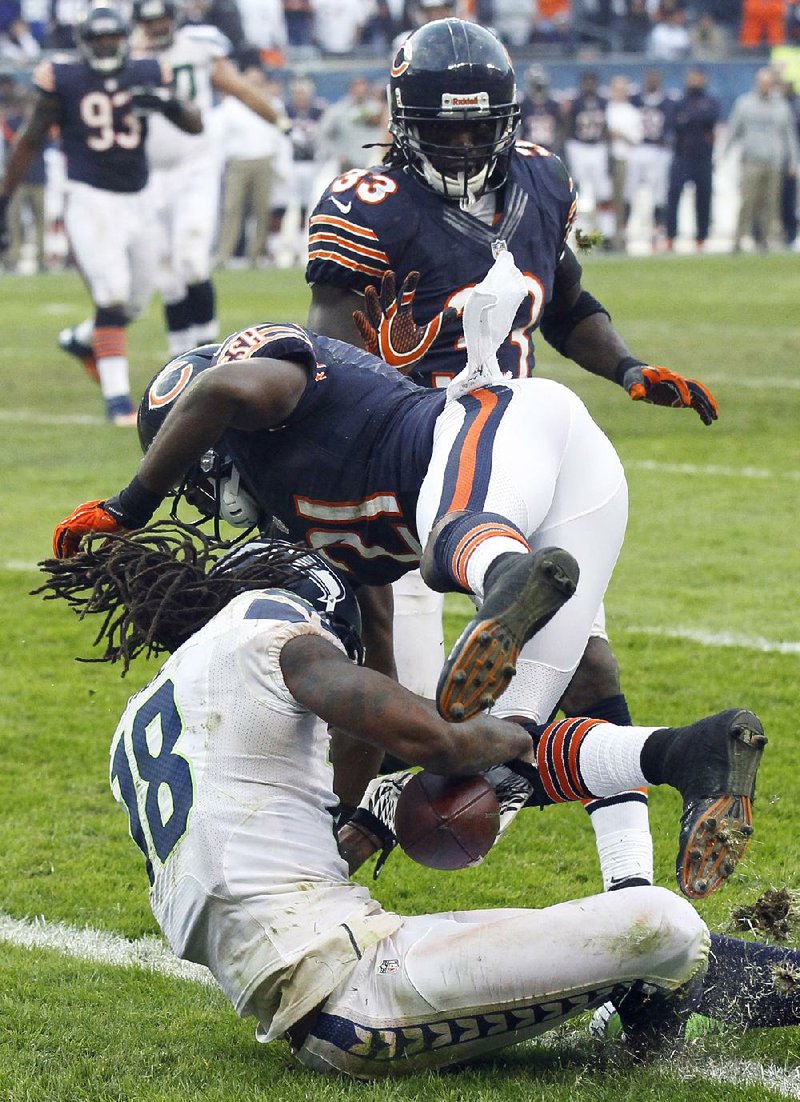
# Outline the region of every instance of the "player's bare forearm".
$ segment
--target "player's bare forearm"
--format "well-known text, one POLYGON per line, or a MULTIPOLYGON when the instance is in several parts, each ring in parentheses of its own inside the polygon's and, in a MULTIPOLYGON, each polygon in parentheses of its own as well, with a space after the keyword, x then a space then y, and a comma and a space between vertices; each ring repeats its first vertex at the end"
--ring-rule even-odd
POLYGON ((39 148, 41 143, 36 144, 24 136, 19 136, 13 146, 7 160, 5 173, 0 191, 0 195, 10 198, 24 178, 31 163, 39 148))
POLYGON ((356 806, 360 801, 368 784, 379 772, 385 752, 382 747, 368 743, 336 728, 330 728, 330 756, 334 771, 334 792, 343 805, 356 806))
POLYGON ((143 485, 150 491, 165 494, 179 483, 193 463, 218 442, 227 428, 253 431, 278 425, 292 412, 304 390, 307 379, 306 369, 296 363, 266 359, 248 361, 247 371, 243 371, 238 363, 222 364, 202 376, 180 396, 139 467, 138 475, 143 485))
POLYGON ((175 124, 182 130, 190 134, 198 134, 202 132, 204 128, 201 113, 196 105, 184 101, 180 101, 180 111, 175 117, 175 124))
POLYGON ((441 718, 432 703, 417 696, 383 675, 351 663, 332 645, 317 637, 303 636, 287 643, 281 654, 281 666, 287 686, 298 701, 333 726, 371 745, 390 752, 403 761, 423 766, 436 773, 469 775, 519 756, 530 747, 530 738, 520 726, 482 715, 459 724, 451 724, 441 718))
POLYGON ((589 372, 616 382, 616 371, 620 361, 631 354, 627 346, 615 329, 608 315, 599 311, 580 321, 571 332, 564 345, 564 354, 589 372))
POLYGON ((381 848, 381 843, 375 836, 363 826, 354 824, 348 822, 341 827, 337 835, 337 841, 340 854, 347 864, 349 873, 354 873, 371 856, 381 848))
POLYGON ((363 339, 353 319, 353 311, 363 307, 363 299, 355 292, 329 284, 315 284, 312 289, 312 297, 307 324, 309 329, 322 335, 347 342, 359 347, 364 347, 363 339))
POLYGON ((388 586, 361 586, 357 595, 362 617, 362 641, 365 651, 365 665, 396 680, 397 675, 395 662, 393 634, 394 604, 392 587, 388 586))

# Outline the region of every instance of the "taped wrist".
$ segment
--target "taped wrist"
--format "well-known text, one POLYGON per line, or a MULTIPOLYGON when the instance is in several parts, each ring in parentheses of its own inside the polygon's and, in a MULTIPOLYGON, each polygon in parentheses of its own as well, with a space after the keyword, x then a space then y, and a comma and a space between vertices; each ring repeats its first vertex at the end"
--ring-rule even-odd
POLYGON ((615 370, 615 381, 621 386, 625 387, 624 378, 627 371, 634 367, 646 367, 646 363, 632 356, 625 356, 619 362, 615 370))
POLYGON ((365 808, 358 806, 348 821, 348 826, 367 831, 379 841, 380 855, 373 871, 373 879, 377 880, 384 865, 397 843, 394 833, 376 816, 365 808))
POLYGON ((163 495, 154 492, 146 488, 139 479, 135 476, 128 486, 108 500, 102 503, 102 507, 108 512, 124 527, 134 529, 143 527, 150 520, 163 499, 163 495))
POLYGON ((592 315, 601 313, 610 319, 610 315, 607 309, 587 291, 582 290, 573 306, 565 311, 561 310, 556 298, 544 308, 540 324, 541 331, 546 340, 563 355, 566 342, 577 325, 592 315))

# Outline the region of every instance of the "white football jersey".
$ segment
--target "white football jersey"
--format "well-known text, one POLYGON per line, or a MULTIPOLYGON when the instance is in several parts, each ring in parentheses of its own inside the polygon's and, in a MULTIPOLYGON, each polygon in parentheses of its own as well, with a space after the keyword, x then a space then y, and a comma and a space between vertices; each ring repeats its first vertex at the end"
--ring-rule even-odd
POLYGON ((300 634, 318 634, 342 649, 337 637, 306 603, 286 591, 266 590, 239 595, 170 658, 149 685, 129 700, 111 746, 111 785, 116 799, 128 807, 131 835, 146 855, 154 915, 176 955, 207 966, 240 1015, 257 1013, 268 1039, 277 1036, 324 999, 357 963, 364 951, 399 928, 400 917, 383 911, 366 889, 352 882, 336 846, 331 809, 335 807, 326 725, 294 700, 283 681, 279 660, 283 645, 300 634))
POLYGON ((214 102, 214 94, 211 77, 214 61, 229 56, 231 49, 229 41, 217 28, 210 25, 188 25, 177 29, 172 45, 156 55, 172 69, 177 94, 183 99, 192 102, 199 108, 204 124, 203 132, 196 135, 185 133, 156 111, 150 115, 147 143, 148 160, 152 169, 168 168, 211 150, 214 144, 214 137, 208 125, 210 112, 214 102))

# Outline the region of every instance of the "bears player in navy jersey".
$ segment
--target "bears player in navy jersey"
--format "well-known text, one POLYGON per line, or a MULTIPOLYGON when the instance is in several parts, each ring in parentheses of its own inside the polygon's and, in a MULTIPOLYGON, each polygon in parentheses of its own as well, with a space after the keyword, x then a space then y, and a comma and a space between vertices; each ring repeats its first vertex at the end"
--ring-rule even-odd
MULTIPOLYGON (((528 376, 534 369, 533 335, 537 327, 554 347, 589 371, 621 384, 633 398, 669 405, 692 406, 707 424, 717 417, 716 402, 704 387, 632 357, 601 303, 581 286, 581 267, 567 243, 576 208, 576 191, 564 164, 543 147, 517 140, 519 115, 514 72, 505 49, 492 34, 475 24, 450 19, 434 22, 416 31, 396 55, 389 81, 392 146, 382 167, 343 175, 330 184, 310 220, 308 282, 313 286, 309 325, 314 331, 366 345, 426 387, 446 386, 464 365, 464 339, 458 315, 470 290, 493 264, 492 244, 503 238, 527 281, 528 293, 498 354, 500 366, 514 377, 528 376), (391 270, 397 275, 398 302, 384 284, 383 309, 371 288, 391 270)), ((443 651, 440 599, 412 575, 395 585, 395 646, 400 679, 413 690, 432 697, 443 651)), ((606 887, 652 878, 652 856, 645 793, 628 793, 624 799, 590 804, 606 887)), ((594 715, 629 723, 630 717, 600 614, 579 670, 561 706, 570 714, 594 715)), ((591 102, 586 98, 573 133, 589 137, 591 102)), ((604 137, 605 104, 595 120, 598 140, 604 137)))
POLYGON ((521 120, 520 134, 523 139, 540 146, 559 156, 563 153, 565 119, 563 106, 552 97, 550 90, 550 80, 546 70, 541 64, 536 63, 529 66, 525 73, 525 94, 520 102, 521 120))
POLYGON ((631 102, 640 109, 643 131, 643 141, 632 148, 629 156, 627 182, 629 195, 633 198, 642 187, 646 188, 652 205, 653 245, 657 248, 666 238, 666 206, 669 170, 671 155, 668 138, 675 101, 664 91, 662 73, 655 68, 647 71, 643 90, 631 96, 631 102))
MULTIPOLYGON (((578 397, 555 381, 534 378, 503 380, 458 393, 420 387, 368 352, 290 324, 264 323, 233 334, 219 347, 210 346, 168 363, 148 387, 140 408, 140 435, 147 452, 133 481, 114 497, 86 502, 56 527, 53 547, 58 558, 77 552, 83 534, 141 528, 173 489, 214 520, 224 514, 261 527, 275 517, 290 538, 320 552, 369 596, 417 566, 433 590, 473 593, 478 610, 452 649, 436 688, 437 707, 445 718, 461 721, 492 705, 496 715, 545 723, 561 699, 580 660, 621 546, 627 515, 627 486, 619 458, 578 397)), ((719 814, 709 817, 720 801, 699 801, 685 820, 677 872, 681 890, 694 899, 711 893, 729 875, 749 836, 754 770, 743 769, 740 786, 719 814)), ((603 791, 589 788, 570 772, 580 747, 599 719, 566 720, 546 752, 556 779, 550 790, 551 802, 612 797, 622 790, 618 773, 603 791)), ((505 252, 490 275, 506 280, 514 293, 506 303, 484 306, 489 279, 476 288, 465 307, 465 329, 471 336, 477 319, 498 345, 525 290, 524 278, 505 252)), ((364 746, 349 745, 337 792, 345 803, 356 804, 380 763, 364 746)), ((380 633, 368 620, 367 659, 376 666, 389 665, 380 633)), ((762 743, 730 733, 733 740, 755 747, 762 743)), ((626 758, 627 742, 614 750, 626 758)))
POLYGON ((197 134, 203 127, 198 112, 174 96, 169 69, 154 60, 129 60, 129 25, 116 9, 96 6, 77 27, 78 59, 59 55, 38 65, 32 80, 38 96, 9 156, 0 194, 0 250, 7 202, 20 182, 37 149, 41 147, 53 127, 58 127, 66 162, 67 194, 65 224, 74 258, 90 292, 95 311, 92 356, 87 365, 98 376, 109 420, 116 425, 135 425, 135 409, 130 396, 125 327, 145 308, 152 294, 156 268, 153 220, 144 191, 148 174, 145 146, 148 113, 160 112, 181 129, 197 134))

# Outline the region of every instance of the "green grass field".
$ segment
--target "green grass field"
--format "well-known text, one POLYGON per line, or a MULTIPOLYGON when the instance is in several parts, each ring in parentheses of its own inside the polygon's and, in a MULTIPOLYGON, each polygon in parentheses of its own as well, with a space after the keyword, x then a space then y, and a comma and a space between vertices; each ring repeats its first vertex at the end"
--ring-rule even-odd
MULTIPOLYGON (((135 433, 105 424, 98 391, 56 346, 58 329, 85 316, 88 302, 76 275, 0 278, 0 424, 3 517, 0 562, 0 851, 0 1102, 204 1099, 208 1102, 256 1100, 512 1100, 726 1100, 800 1097, 800 1029, 721 1034, 696 1041, 676 1064, 635 1070, 611 1047, 588 1041, 582 1022, 550 1043, 524 1045, 461 1072, 374 1085, 317 1080, 295 1065, 282 1041, 263 1049, 214 988, 146 970, 19 944, 20 919, 36 919, 34 933, 62 923, 67 944, 87 929, 133 941, 155 933, 142 863, 107 784, 107 746, 124 702, 151 674, 141 659, 123 681, 113 667, 74 662, 91 651, 92 630, 62 607, 27 596, 37 582, 36 562, 49 554, 53 524, 82 501, 107 496, 128 481, 139 455, 135 433)), ((637 353, 708 382, 721 404, 721 421, 706 429, 692 412, 644 407, 540 347, 541 370, 576 388, 615 443, 628 470, 632 508, 627 540, 607 601, 608 624, 635 719, 643 723, 679 724, 725 707, 744 705, 760 712, 770 739, 760 777, 754 842, 730 884, 699 908, 713 929, 732 933, 731 911, 770 887, 795 886, 800 858, 797 697, 800 632, 797 619, 800 376, 797 372, 798 260, 792 256, 618 261, 589 257, 584 282, 603 301, 637 353)), ((520 815, 505 842, 482 867, 455 874, 431 873, 394 854, 375 889, 384 906, 404 911, 515 905, 539 906, 600 889, 589 819, 579 807, 562 807, 520 815)), ((308 297, 300 271, 224 273, 217 284, 224 332, 259 320, 304 320, 308 297)), ((672 791, 656 790, 651 801, 659 884, 672 887, 680 799, 672 791)), ((165 359, 161 316, 155 306, 131 331, 132 372, 137 393, 165 359)), ((464 616, 464 604, 452 601, 447 626, 452 635, 464 616)))

